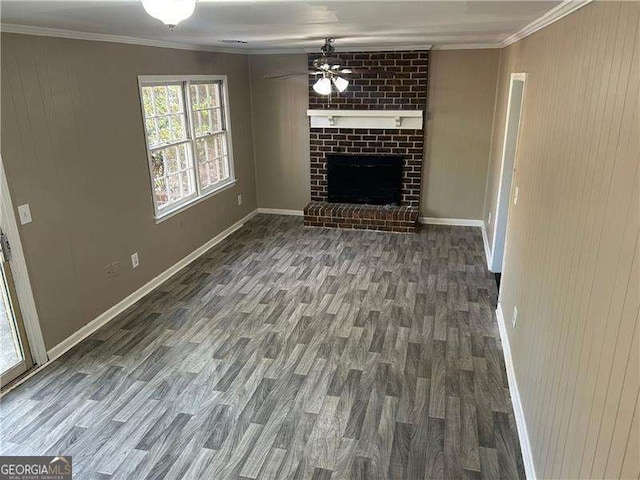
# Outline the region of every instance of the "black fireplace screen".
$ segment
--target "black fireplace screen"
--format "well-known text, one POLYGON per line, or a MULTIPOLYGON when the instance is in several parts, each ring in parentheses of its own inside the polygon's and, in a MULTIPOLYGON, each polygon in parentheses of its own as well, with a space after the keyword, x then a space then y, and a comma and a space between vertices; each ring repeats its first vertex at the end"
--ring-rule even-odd
POLYGON ((384 156, 376 155, 362 155, 328 154, 327 161, 328 201, 334 203, 346 203, 380 205, 401 205, 402 156, 388 155, 384 156))

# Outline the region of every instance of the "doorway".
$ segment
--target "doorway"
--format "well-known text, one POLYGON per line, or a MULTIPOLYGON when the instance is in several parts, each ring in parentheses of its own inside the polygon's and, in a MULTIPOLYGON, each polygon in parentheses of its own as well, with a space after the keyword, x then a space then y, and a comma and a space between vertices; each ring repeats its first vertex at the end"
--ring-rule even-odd
POLYGON ((3 162, 0 156, 0 388, 3 388, 37 365, 43 365, 48 359, 29 278, 26 261, 20 238, 15 211, 11 198, 3 162))
POLYGON ((513 73, 511 76, 506 118, 500 177, 495 218, 495 224, 491 250, 492 254, 489 269, 496 274, 502 272, 508 221, 508 213, 510 202, 513 176, 516 166, 516 155, 526 77, 526 73, 513 73))
POLYGON ((0 262, 0 374, 1 378, 0 387, 3 387, 25 373, 33 366, 33 362, 16 292, 10 265, 10 252, 8 240, 5 234, 0 230, 0 250, 1 255, 0 262))

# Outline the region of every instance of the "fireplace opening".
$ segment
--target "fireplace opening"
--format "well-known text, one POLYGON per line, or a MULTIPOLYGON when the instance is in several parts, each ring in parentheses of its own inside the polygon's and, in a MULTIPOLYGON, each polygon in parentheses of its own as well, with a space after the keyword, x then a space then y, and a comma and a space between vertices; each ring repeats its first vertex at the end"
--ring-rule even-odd
POLYGON ((327 165, 328 201, 332 203, 345 203, 379 205, 401 205, 401 190, 403 157, 398 155, 363 155, 327 154, 327 165))

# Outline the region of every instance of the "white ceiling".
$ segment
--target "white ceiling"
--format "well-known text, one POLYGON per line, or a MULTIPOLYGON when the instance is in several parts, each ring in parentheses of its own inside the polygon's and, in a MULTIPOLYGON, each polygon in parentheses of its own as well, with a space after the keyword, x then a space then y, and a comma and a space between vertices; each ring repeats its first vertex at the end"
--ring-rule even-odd
POLYGON ((138 0, 87 1, 83 0, 60 1, 2 0, 0 19, 3 24, 50 28, 97 34, 133 37, 150 41, 171 42, 202 48, 218 47, 267 51, 286 49, 316 51, 326 36, 335 37, 337 49, 346 50, 403 47, 424 48, 430 45, 481 44, 499 43, 558 5, 561 1, 478 1, 333 0, 317 1, 239 0, 229 1, 199 0, 194 15, 172 31, 146 14, 138 0), (220 40, 241 40, 249 43, 240 45, 223 44, 220 40))

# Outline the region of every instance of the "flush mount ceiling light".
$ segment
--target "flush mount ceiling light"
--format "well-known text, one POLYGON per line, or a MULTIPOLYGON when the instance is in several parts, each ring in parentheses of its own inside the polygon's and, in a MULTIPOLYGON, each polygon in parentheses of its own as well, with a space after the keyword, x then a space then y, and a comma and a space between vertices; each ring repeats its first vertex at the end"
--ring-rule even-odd
POLYGON ((188 18, 192 15, 195 8, 196 0, 142 0, 142 4, 146 12, 151 16, 163 22, 172 31, 178 23, 188 18))

